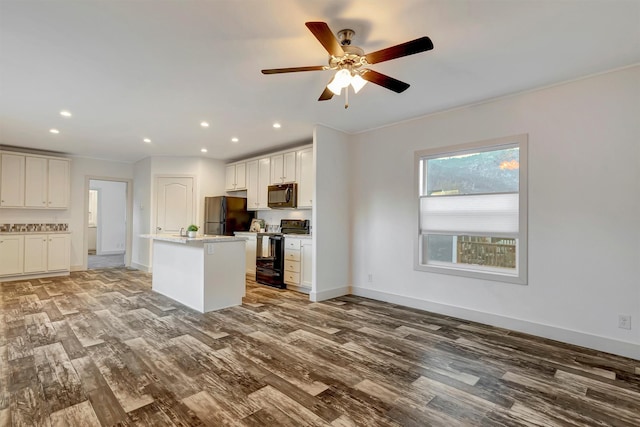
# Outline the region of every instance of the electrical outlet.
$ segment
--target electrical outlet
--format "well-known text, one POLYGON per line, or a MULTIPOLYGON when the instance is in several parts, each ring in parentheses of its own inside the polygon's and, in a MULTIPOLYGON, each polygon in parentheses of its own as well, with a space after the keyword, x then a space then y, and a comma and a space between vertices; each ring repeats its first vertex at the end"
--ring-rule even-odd
POLYGON ((373 282, 373 276, 370 272, 368 275, 368 282, 371 282, 369 283, 373 282))
POLYGON ((618 327, 622 329, 625 329, 630 330, 631 328, 631 316, 629 315, 619 315, 618 327))

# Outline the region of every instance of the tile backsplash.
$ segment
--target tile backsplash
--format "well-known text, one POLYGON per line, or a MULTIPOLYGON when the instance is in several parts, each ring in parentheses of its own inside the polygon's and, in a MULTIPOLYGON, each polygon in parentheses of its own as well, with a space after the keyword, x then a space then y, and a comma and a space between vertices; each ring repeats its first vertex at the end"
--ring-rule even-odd
POLYGON ((5 223, 0 225, 0 232, 30 232, 53 231, 68 231, 68 223, 59 223, 37 224, 15 224, 5 223))

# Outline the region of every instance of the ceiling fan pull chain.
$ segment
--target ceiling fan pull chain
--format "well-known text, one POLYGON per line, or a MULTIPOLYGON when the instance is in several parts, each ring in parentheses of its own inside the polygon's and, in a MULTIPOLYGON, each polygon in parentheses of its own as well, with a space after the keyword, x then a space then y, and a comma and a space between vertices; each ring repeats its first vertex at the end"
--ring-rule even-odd
POLYGON ((349 95, 348 97, 349 91, 349 87, 348 85, 345 89, 345 107, 343 108, 347 109, 349 105, 348 104, 349 95))

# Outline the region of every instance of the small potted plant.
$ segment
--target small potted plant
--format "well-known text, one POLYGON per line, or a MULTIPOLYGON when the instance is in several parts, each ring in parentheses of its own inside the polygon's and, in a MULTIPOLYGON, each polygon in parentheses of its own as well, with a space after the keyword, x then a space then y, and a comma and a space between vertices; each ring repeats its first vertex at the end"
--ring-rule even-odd
POLYGON ((196 237, 196 233, 198 230, 199 229, 197 225, 191 224, 187 229, 187 234, 189 238, 194 238, 196 237))

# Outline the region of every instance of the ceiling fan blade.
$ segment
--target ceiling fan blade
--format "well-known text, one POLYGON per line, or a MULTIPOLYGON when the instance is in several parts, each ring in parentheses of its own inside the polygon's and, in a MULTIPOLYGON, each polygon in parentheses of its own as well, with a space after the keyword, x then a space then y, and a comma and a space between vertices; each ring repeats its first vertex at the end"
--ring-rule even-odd
POLYGON ((305 24, 307 27, 313 34, 328 52, 329 54, 334 56, 339 57, 344 55, 344 51, 342 47, 328 26, 325 22, 306 22, 305 24))
POLYGON ((426 51, 433 49, 433 44, 429 37, 425 36, 420 38, 384 49, 365 55, 366 60, 370 64, 378 63, 426 51))
POLYGON ((322 101, 329 100, 334 96, 334 93, 327 87, 325 87, 324 91, 318 99, 318 101, 322 101))
POLYGON ((289 73, 293 72, 312 71, 321 71, 326 68, 323 66, 308 66, 306 67, 298 67, 286 68, 268 69, 260 70, 264 74, 268 74, 289 73))
POLYGON ((369 69, 367 69, 366 72, 362 73, 362 78, 368 81, 386 88, 395 92, 400 93, 406 90, 410 85, 406 83, 385 75, 369 69))

